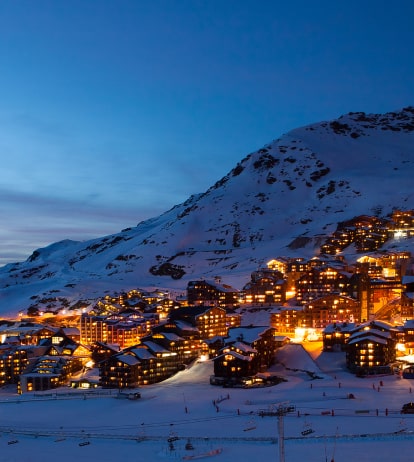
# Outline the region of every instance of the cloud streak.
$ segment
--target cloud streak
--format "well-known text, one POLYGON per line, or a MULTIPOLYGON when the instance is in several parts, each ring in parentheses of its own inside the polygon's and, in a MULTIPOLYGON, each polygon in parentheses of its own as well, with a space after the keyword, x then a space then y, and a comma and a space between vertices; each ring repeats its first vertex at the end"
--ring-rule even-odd
POLYGON ((0 264, 22 260, 28 257, 36 248, 43 247, 60 240, 69 239, 82 241, 118 232, 125 227, 134 226, 141 221, 158 215, 165 210, 155 209, 151 206, 129 207, 124 207, 117 205, 95 205, 89 202, 70 199, 56 198, 33 194, 0 189, 0 213, 3 218, 0 230, 0 239, 2 243, 2 251, 0 257, 0 264))

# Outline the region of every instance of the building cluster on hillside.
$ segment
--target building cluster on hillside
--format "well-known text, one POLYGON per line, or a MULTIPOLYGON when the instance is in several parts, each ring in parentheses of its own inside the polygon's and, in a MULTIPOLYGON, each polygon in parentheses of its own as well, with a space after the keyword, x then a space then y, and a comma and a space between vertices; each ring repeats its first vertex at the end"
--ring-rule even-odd
MULTIPOLYGON (((55 326, 50 318, 30 318, 17 321, 0 320, 0 387, 13 382, 21 393, 58 387, 71 381, 73 386, 98 386, 120 389, 155 383, 165 379, 185 367, 198 357, 208 357, 215 363, 211 384, 244 385, 270 380, 265 373, 273 358, 276 349, 294 336, 305 338, 318 333, 323 336, 325 351, 345 349, 348 368, 358 374, 380 371, 398 358, 399 351, 412 352, 414 348, 414 265, 410 252, 388 252, 363 254, 351 265, 336 250, 331 252, 324 244, 321 255, 310 259, 281 257, 270 260, 265 267, 256 269, 241 291, 223 283, 219 277, 212 280, 199 279, 188 282, 186 296, 174 297, 163 291, 147 292, 136 289, 126 293, 108 295, 96 301, 93 307, 79 316, 76 324, 64 327, 65 317, 55 326), (241 326, 242 312, 268 310, 269 322, 262 326, 241 326), (99 381, 75 380, 93 365, 99 370, 99 381)), ((370 217, 360 217, 340 225, 329 244, 341 246, 353 243, 359 251, 381 242, 384 226, 395 235, 402 233, 406 236, 414 235, 414 212, 395 212, 388 222, 370 217)))
POLYGON ((326 241, 321 248, 322 253, 336 255, 353 243, 357 252, 368 252, 378 250, 387 240, 402 237, 410 237, 414 236, 414 210, 405 211, 397 210, 392 213, 390 220, 373 216, 369 216, 363 215, 344 222, 339 223, 335 232, 326 241))

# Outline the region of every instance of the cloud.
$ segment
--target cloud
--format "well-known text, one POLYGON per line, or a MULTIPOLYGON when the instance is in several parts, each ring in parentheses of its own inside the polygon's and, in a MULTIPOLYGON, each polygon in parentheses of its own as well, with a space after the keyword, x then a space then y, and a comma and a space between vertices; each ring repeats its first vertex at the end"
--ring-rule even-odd
POLYGON ((78 240, 82 241, 109 234, 120 232, 123 228, 133 226, 143 220, 157 216, 166 210, 155 209, 150 205, 143 205, 134 207, 118 205, 96 205, 89 201, 65 198, 49 197, 37 194, 32 194, 0 188, 0 212, 3 218, 0 230, 0 264, 22 260, 26 258, 37 248, 46 246, 54 242, 66 239, 78 240))

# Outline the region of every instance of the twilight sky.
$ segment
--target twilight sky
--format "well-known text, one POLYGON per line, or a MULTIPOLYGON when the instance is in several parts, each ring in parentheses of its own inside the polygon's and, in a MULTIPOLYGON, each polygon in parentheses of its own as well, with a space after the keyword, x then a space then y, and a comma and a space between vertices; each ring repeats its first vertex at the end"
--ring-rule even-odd
POLYGON ((0 264, 26 259, 35 249, 63 239, 84 240, 113 233, 159 214, 184 201, 193 193, 203 192, 235 166, 243 157, 290 130, 311 123, 335 118, 350 111, 387 112, 414 104, 414 62, 412 30, 414 7, 412 0, 349 0, 342 2, 327 0, 149 0, 1 0, 0 5, 0 209, 0 264))

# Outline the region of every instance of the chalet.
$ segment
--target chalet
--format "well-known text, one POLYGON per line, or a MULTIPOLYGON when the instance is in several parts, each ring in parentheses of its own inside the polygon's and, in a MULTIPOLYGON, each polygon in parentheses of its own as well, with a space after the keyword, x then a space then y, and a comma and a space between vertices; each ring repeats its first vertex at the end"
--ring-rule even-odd
POLYGON ((83 345, 73 340, 65 335, 63 330, 59 330, 49 338, 44 338, 39 341, 39 346, 42 346, 46 348, 45 355, 54 356, 69 356, 79 358, 81 362, 86 363, 90 359, 91 353, 90 348, 83 345))
POLYGON ((359 375, 366 375, 387 373, 391 372, 390 364, 396 360, 396 346, 400 330, 390 324, 380 321, 374 321, 358 325, 352 332, 348 339, 346 349, 346 364, 349 369, 359 375))
POLYGON ((100 384, 105 388, 133 388, 142 385, 146 385, 156 383, 166 379, 182 368, 182 362, 176 352, 172 352, 151 341, 147 341, 135 347, 124 350, 117 354, 106 359, 99 364, 100 384))
POLYGON ((153 304, 148 305, 146 309, 147 312, 154 312, 158 314, 160 320, 166 319, 171 311, 180 307, 183 303, 177 301, 179 300, 174 301, 169 298, 164 298, 153 304))
POLYGON ((317 298, 304 305, 304 309, 302 313, 302 326, 323 329, 332 323, 355 322, 360 322, 360 305, 356 300, 350 297, 336 294, 331 294, 318 298, 317 298))
POLYGON ((255 380, 253 377, 260 372, 265 372, 268 367, 272 363, 275 350, 274 332, 272 328, 266 327, 241 327, 229 330, 229 335, 224 339, 224 345, 219 351, 218 355, 213 359, 214 365, 214 375, 210 379, 210 383, 214 385, 219 384, 245 384, 255 380))
POLYGON ((169 317, 169 321, 175 322, 178 321, 183 321, 193 326, 199 331, 200 337, 202 339, 210 338, 216 336, 227 336, 226 316, 226 312, 224 308, 208 306, 189 306, 187 307, 182 307, 172 311, 169 317))
POLYGON ((318 266, 313 268, 296 281, 296 298, 299 304, 305 304, 319 298, 333 293, 344 296, 348 295, 351 274, 345 271, 331 265, 329 266, 318 266))
POLYGON ((356 324, 354 323, 343 322, 341 323, 336 323, 330 324, 326 326, 322 333, 323 345, 323 351, 346 351, 346 345, 351 334, 355 330, 356 324))
POLYGON ((4 348, 0 348, 0 386, 7 384, 14 383, 18 383, 19 376, 22 372, 27 366, 29 361, 28 359, 27 350, 23 348, 10 346, 6 348, 2 347, 4 348))
POLYGON ((149 367, 145 367, 145 364, 141 364, 140 376, 142 377, 139 385, 145 385, 153 383, 157 383, 170 377, 183 368, 183 364, 178 354, 165 348, 159 344, 152 341, 145 341, 137 348, 133 349, 133 351, 145 348, 154 356, 156 362, 149 367))
POLYGON ((152 333, 149 337, 153 338, 160 334, 174 334, 184 339, 185 354, 195 358, 201 354, 203 342, 202 342, 198 328, 191 323, 177 319, 173 320, 169 318, 153 328, 152 333))
POLYGON ((250 346, 242 342, 238 342, 234 344, 223 348, 221 353, 213 359, 214 365, 214 376, 227 379, 231 378, 240 379, 254 376, 258 371, 257 351, 250 346))
POLYGON ((56 357, 52 356, 42 356, 33 363, 29 365, 23 373, 19 377, 18 391, 21 393, 35 391, 41 391, 56 388, 65 384, 70 376, 76 372, 80 371, 82 367, 82 361, 78 358, 64 357, 60 356, 56 357))
POLYGON ((80 343, 80 330, 76 327, 63 327, 57 332, 59 333, 63 336, 72 340, 75 342, 80 343))
POLYGON ((230 311, 226 309, 226 325, 227 329, 240 326, 241 324, 241 318, 242 318, 241 314, 230 311))
POLYGON ((241 342, 251 347, 257 352, 257 365, 258 371, 264 371, 273 363, 274 355, 276 349, 274 335, 274 328, 267 326, 247 326, 245 327, 241 327, 229 329, 228 335, 224 340, 225 345, 224 348, 231 346, 239 342, 241 342))
MULTIPOLYGON (((112 356, 102 361, 99 365, 99 369, 100 385, 104 388, 134 388, 138 386, 139 380, 139 375, 140 361, 136 354, 129 352, 128 353, 120 352, 120 353, 112 356)), ((147 356, 155 359, 149 352, 145 349, 147 356)))
POLYGON ((381 332, 389 333, 392 339, 396 342, 400 340, 402 333, 400 327, 394 325, 388 322, 380 320, 374 320, 372 321, 363 323, 356 325, 354 331, 352 331, 352 335, 356 334, 360 332, 365 332, 370 331, 374 329, 381 332))
POLYGON ((242 295, 244 303, 251 304, 283 304, 286 300, 286 295, 287 283, 281 272, 267 268, 262 268, 261 270, 255 271, 251 274, 251 280, 242 288, 242 295))
POLYGON ((289 259, 289 260, 287 265, 286 274, 293 273, 299 274, 299 275, 308 271, 309 269, 309 265, 308 261, 303 258, 296 258, 294 259, 289 259))
POLYGON ((290 343, 290 339, 288 336, 280 335, 275 335, 274 337, 275 345, 276 349, 280 348, 285 345, 290 343))
POLYGON ((120 348, 119 345, 109 344, 101 342, 96 342, 91 345, 91 355, 92 359, 96 364, 110 357, 111 356, 120 352, 120 348))
POLYGON ((302 322, 304 306, 279 306, 272 309, 270 313, 270 325, 278 332, 285 333, 293 336, 297 327, 302 327, 302 322))
POLYGON ((217 336, 212 338, 204 340, 204 343, 207 347, 208 355, 209 359, 214 358, 220 354, 220 350, 224 347, 224 338, 220 336, 217 336))
POLYGON ((142 340, 145 345, 147 341, 151 341, 155 344, 160 345, 167 350, 173 353, 177 356, 176 361, 183 364, 188 364, 198 356, 199 352, 199 344, 197 344, 197 348, 191 347, 194 346, 190 339, 180 336, 173 332, 161 332, 153 333, 153 334, 142 339, 142 340))
POLYGON ((187 286, 187 300, 189 305, 208 305, 224 307, 232 307, 239 306, 239 291, 231 286, 224 284, 222 284, 220 278, 217 278, 213 281, 200 280, 196 281, 190 281, 187 286))
POLYGON ((13 338, 21 345, 34 345, 44 338, 48 338, 57 332, 60 329, 30 322, 9 322, 1 324, 0 328, 0 343, 5 343, 9 341, 8 339, 13 338))

